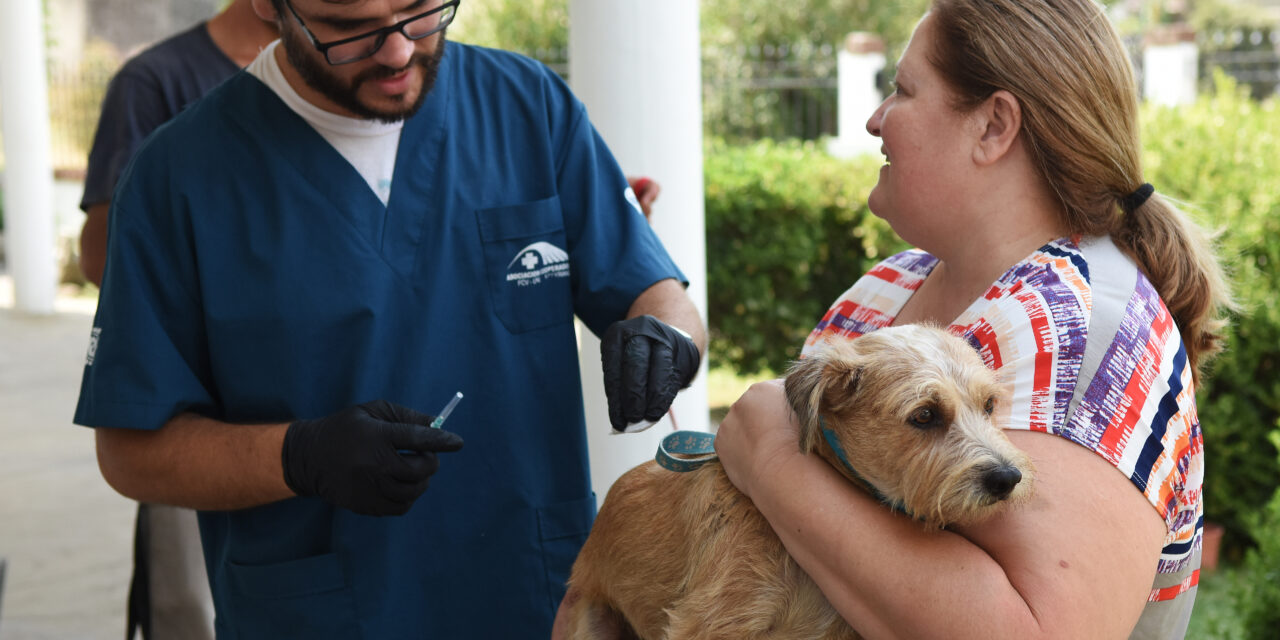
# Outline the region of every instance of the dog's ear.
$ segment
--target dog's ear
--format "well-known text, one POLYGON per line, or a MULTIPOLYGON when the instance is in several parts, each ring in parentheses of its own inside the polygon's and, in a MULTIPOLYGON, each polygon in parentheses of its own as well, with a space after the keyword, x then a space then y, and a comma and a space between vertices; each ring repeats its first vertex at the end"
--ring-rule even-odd
POLYGON ((852 361, 839 357, 833 357, 833 348, 824 348, 814 352, 803 359, 793 362, 789 368, 785 380, 785 389, 788 401, 799 420, 799 449, 806 454, 815 450, 820 432, 822 411, 828 404, 825 399, 830 391, 849 399, 857 387, 860 370, 852 361))

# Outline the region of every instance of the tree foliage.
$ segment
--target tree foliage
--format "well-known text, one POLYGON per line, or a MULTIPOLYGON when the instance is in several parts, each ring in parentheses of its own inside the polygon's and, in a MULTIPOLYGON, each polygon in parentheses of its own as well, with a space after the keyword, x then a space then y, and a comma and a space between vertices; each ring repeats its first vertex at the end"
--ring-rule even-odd
MULTIPOLYGON (((839 44, 852 31, 867 31, 881 35, 889 44, 892 51, 899 51, 909 37, 913 26, 928 6, 928 0, 901 0, 895 3, 876 0, 799 0, 785 4, 769 0, 701 0, 701 31, 703 46, 727 47, 775 44, 839 44)), ((569 18, 568 0, 487 0, 463 5, 457 20, 450 28, 451 36, 461 41, 513 50, 559 49, 567 47, 569 18)))
POLYGON ((840 44, 848 33, 858 31, 875 33, 884 38, 893 51, 899 51, 908 39, 915 24, 928 7, 928 0, 900 0, 894 3, 877 0, 799 0, 783 3, 770 0, 701 0, 701 31, 704 46, 729 47, 737 45, 810 43, 825 44, 840 44))
POLYGON ((485 0, 481 2, 462 3, 457 18, 450 28, 450 39, 485 46, 532 54, 538 51, 556 51, 568 49, 568 0, 485 0))

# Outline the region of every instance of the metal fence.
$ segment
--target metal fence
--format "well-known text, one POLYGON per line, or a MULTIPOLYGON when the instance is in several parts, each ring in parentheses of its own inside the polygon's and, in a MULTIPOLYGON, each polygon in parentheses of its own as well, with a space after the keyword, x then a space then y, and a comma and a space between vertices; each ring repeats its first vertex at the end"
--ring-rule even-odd
POLYGON ((103 64, 71 65, 50 63, 48 81, 52 144, 52 160, 55 168, 64 171, 76 171, 83 170, 97 125, 102 100, 109 82, 117 68, 103 64))
POLYGON ((801 43, 792 45, 739 47, 730 49, 704 49, 702 58, 704 130, 707 135, 733 140, 751 140, 763 138, 790 138, 813 139, 837 134, 837 52, 835 46, 801 43))
MULTIPOLYGON (((706 135, 739 141, 769 137, 813 139, 836 134, 837 104, 836 46, 804 44, 705 49, 702 56, 704 131, 706 135)), ((53 129, 53 158, 56 168, 82 170, 96 127, 100 102, 115 68, 107 65, 50 66, 49 90, 53 129)), ((1275 95, 1280 84, 1280 30, 1269 29, 1203 34, 1200 39, 1203 53, 1200 58, 1202 84, 1207 84, 1214 68, 1221 68, 1259 98, 1275 95)), ((563 76, 569 75, 566 50, 538 50, 530 53, 563 76)), ((1141 56, 1137 40, 1130 42, 1136 69, 1141 73, 1141 56)))
MULTIPOLYGON (((812 139, 836 134, 836 105, 837 89, 836 48, 832 45, 792 44, 723 48, 704 48, 702 52, 704 131, 707 135, 735 140, 769 138, 797 138, 812 139)), ((529 52, 529 56, 542 61, 568 81, 568 52, 562 48, 529 52)))
POLYGON ((1200 62, 1201 85, 1205 84, 1215 68, 1219 68, 1242 85, 1249 87, 1252 96, 1257 99, 1276 95, 1280 84, 1280 30, 1273 27, 1204 34, 1198 39, 1201 51, 1200 62))

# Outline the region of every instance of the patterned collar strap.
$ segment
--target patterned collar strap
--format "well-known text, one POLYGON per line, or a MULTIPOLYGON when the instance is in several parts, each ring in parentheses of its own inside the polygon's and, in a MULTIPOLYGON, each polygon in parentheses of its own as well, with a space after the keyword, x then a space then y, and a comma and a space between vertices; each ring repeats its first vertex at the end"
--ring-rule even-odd
POLYGON ((714 434, 703 432, 687 431, 676 431, 663 438, 655 457, 656 462, 665 469, 678 472, 689 472, 709 462, 717 460, 718 456, 714 452, 714 434), (672 454, 691 456, 679 458, 672 454))
POLYGON ((878 501, 898 512, 913 518, 916 517, 908 511, 902 503, 889 498, 881 492, 852 466, 843 448, 832 429, 828 428, 825 423, 825 418, 819 416, 819 423, 824 438, 844 467, 853 477, 864 485, 878 501))
MULTIPOLYGON (((714 451, 714 434, 702 431, 674 431, 663 438, 655 456, 655 461, 664 468, 676 472, 689 472, 718 459, 714 451)), ((820 426, 825 439, 845 468, 853 477, 866 486, 878 501, 898 512, 915 518, 901 503, 888 498, 854 469, 833 430, 826 427, 824 419, 820 417, 820 426)))

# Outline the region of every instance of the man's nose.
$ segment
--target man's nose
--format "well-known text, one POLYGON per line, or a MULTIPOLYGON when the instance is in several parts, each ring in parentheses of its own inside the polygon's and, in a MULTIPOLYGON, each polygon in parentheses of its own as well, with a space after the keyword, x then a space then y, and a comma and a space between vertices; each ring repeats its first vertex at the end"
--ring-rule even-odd
POLYGON ((374 58, 381 65, 394 69, 401 69, 407 67, 415 52, 415 41, 410 40, 401 33, 397 32, 388 35, 379 50, 375 53, 374 58))

